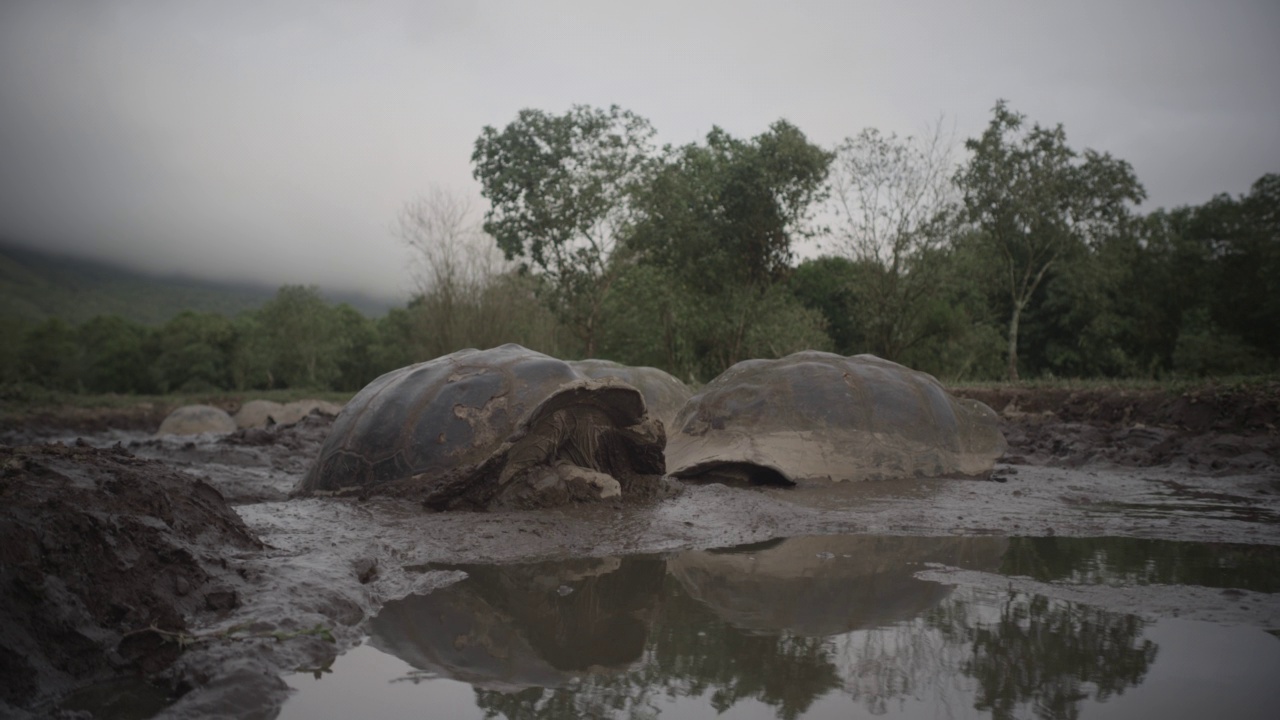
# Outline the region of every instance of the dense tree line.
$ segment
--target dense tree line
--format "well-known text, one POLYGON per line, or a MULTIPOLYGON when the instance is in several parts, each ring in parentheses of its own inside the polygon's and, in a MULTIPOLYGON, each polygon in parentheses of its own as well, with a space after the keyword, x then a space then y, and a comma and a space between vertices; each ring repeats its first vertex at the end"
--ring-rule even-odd
POLYGON ((943 137, 901 138, 869 129, 829 150, 813 145, 797 127, 781 120, 757 137, 743 140, 714 127, 703 142, 654 150, 650 124, 627 111, 577 107, 560 116, 528 109, 504 129, 486 128, 475 144, 474 173, 491 205, 483 225, 512 263, 533 279, 543 305, 575 330, 565 351, 663 367, 683 378, 705 381, 739 359, 776 356, 806 347, 872 353, 953 379, 1251 374, 1280 368, 1280 266, 1280 175, 1266 175, 1243 197, 1220 195, 1199 206, 1139 213, 1146 192, 1128 163, 1101 151, 1073 149, 1063 127, 1033 123, 1000 101, 984 133, 963 143, 968 155, 957 165, 943 137), (796 264, 795 243, 808 238, 820 242, 825 254, 796 264))
POLYGON ((286 286, 262 308, 233 317, 187 312, 156 328, 105 315, 76 326, 55 318, 31 327, 0 317, 9 342, 0 350, 0 381, 74 392, 144 393, 285 388, 356 390, 384 371, 460 349, 514 342, 561 357, 603 357, 629 364, 658 366, 692 382, 706 381, 739 360, 814 348, 849 354, 868 352, 952 379, 1196 376, 1277 372, 1280 361, 1280 174, 1265 174, 1244 196, 1219 195, 1200 205, 1138 212, 1145 191, 1128 163, 1104 153, 1071 148, 1062 127, 1031 123, 1000 101, 984 133, 965 142, 966 158, 956 164, 942 135, 902 138, 869 129, 829 149, 816 146, 795 125, 779 120, 757 137, 739 138, 714 127, 701 142, 656 148, 649 122, 625 110, 576 107, 561 115, 526 109, 502 130, 486 127, 474 145, 474 171, 489 205, 481 223, 458 199, 438 191, 405 206, 398 233, 417 258, 418 291, 407 305, 373 321, 346 305, 329 305, 314 288, 286 286), (819 244, 823 254, 797 262, 795 245, 805 239, 819 244))
POLYGON ((19 339, 0 359, 0 382, 18 387, 27 384, 64 392, 145 394, 175 392, 241 391, 290 388, 355 391, 383 372, 438 354, 432 335, 431 307, 421 298, 374 321, 345 304, 329 305, 313 287, 285 286, 262 308, 231 318, 212 313, 183 312, 159 327, 146 326, 114 316, 99 316, 75 327, 56 317, 15 332, 19 339))

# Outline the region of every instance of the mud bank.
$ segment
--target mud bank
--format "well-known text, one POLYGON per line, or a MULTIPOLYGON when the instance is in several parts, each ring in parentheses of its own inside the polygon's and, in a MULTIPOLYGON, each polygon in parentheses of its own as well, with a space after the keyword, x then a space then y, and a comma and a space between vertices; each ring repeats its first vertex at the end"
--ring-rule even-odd
MULTIPOLYGON (((963 391, 998 410, 1010 447, 990 479, 907 480, 798 489, 690 485, 677 497, 646 505, 607 503, 532 512, 433 513, 393 500, 286 499, 315 456, 332 420, 314 416, 292 426, 235 432, 225 437, 154 438, 144 424, 86 425, 82 417, 59 427, 56 411, 3 432, 0 529, 4 605, 0 607, 0 668, 6 679, 0 716, 74 716, 75 688, 106 682, 107 693, 123 679, 144 679, 165 705, 161 717, 274 717, 289 692, 280 676, 303 668, 322 672, 338 653, 362 641, 362 623, 388 602, 458 581, 460 572, 427 569, 427 565, 526 561, 706 549, 800 535, 866 534, 924 536, 1114 536, 1280 545, 1280 439, 1275 428, 1276 393, 1207 400, 1046 394, 1020 391, 963 391)), ((1179 596, 1188 613, 1209 607, 1214 597, 1179 596)))

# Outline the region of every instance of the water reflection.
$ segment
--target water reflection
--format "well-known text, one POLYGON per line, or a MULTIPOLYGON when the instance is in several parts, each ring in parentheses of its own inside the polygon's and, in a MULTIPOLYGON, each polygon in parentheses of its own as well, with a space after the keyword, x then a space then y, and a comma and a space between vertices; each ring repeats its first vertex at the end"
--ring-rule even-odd
POLYGON ((1080 701, 1090 698, 1099 702, 1140 683, 1156 656, 1156 645, 1142 636, 1146 623, 1134 616, 1082 605, 1010 592, 994 622, 977 626, 952 620, 938 629, 971 646, 971 656, 960 665, 961 672, 979 681, 974 706, 980 710, 990 710, 996 719, 1019 717, 1021 708, 1030 705, 1037 718, 1071 720, 1079 716, 1080 701))
POLYGON ((1028 576, 1041 581, 1065 581, 1084 584, 1133 585, 1161 584, 1243 589, 1269 593, 1280 592, 1280 554, 1274 546, 1219 543, 1197 543, 1162 540, 1107 537, 1097 538, 1038 537, 1034 538, 1013 538, 1000 570, 1001 574, 1028 576))
POLYGON ((462 566, 470 577, 446 589, 388 604, 370 626, 371 644, 406 661, 422 676, 458 679, 473 685, 478 709, 493 718, 654 717, 682 702, 694 701, 719 713, 765 706, 770 717, 797 718, 834 702, 854 703, 877 715, 909 702, 933 707, 926 713, 1075 719, 1086 702, 1102 702, 1142 683, 1161 652, 1137 616, 1018 592, 952 587, 913 576, 928 563, 1062 581, 1124 583, 1168 581, 1273 590, 1277 549, 1106 539, 796 537, 728 550, 506 566, 462 566))
POLYGON ((583 671, 625 667, 641 657, 665 573, 663 560, 654 556, 579 560, 508 566, 450 566, 468 572, 468 579, 438 591, 389 603, 370 623, 371 644, 397 656, 419 670, 469 682, 478 687, 512 690, 530 686, 561 686, 583 671))
POLYGON ((767 548, 748 547, 726 551, 692 551, 675 556, 667 567, 689 595, 713 610, 722 619, 739 628, 756 632, 827 636, 862 628, 875 627, 915 616, 938 603, 952 591, 949 586, 913 577, 928 562, 975 570, 996 570, 1009 542, 997 537, 950 538, 855 536, 821 536, 784 539, 767 548))

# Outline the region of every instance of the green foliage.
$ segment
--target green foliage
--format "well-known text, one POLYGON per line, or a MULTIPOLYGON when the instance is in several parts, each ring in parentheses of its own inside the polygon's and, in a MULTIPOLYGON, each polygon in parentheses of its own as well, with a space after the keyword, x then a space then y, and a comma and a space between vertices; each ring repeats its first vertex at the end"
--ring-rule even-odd
POLYGON ((878 306, 865 294, 887 270, 875 261, 854 261, 842 257, 824 256, 800 263, 789 280, 790 291, 804 306, 821 313, 834 350, 843 355, 871 353, 947 379, 967 379, 993 377, 1000 373, 1002 347, 999 330, 985 305, 981 271, 972 266, 978 261, 962 249, 952 249, 936 262, 940 270, 928 295, 917 298, 911 311, 918 334, 917 339, 891 355, 873 339, 887 319, 876 312, 878 306))
POLYGON ((27 332, 35 323, 18 316, 0 314, 0 336, 5 337, 5 342, 0 342, 0 384, 16 384, 23 380, 23 367, 21 358, 25 345, 25 339, 27 332))
POLYGON ((1220 376, 1234 374, 1259 374, 1267 372, 1274 367, 1274 361, 1269 363, 1262 351, 1214 323, 1210 318, 1206 308, 1200 307, 1188 312, 1172 353, 1173 368, 1180 374, 1195 377, 1220 376))
POLYGON ((26 332, 19 356, 20 376, 22 380, 51 390, 74 392, 81 389, 81 373, 83 365, 83 353, 76 339, 75 328, 59 318, 52 318, 37 325, 26 332))
POLYGON ((813 205, 823 197, 823 185, 832 154, 809 142, 798 128, 780 119, 767 132, 747 141, 736 139, 718 127, 711 130, 704 145, 692 144, 676 149, 667 148, 667 156, 648 185, 641 190, 637 199, 638 222, 627 244, 643 261, 663 267, 681 282, 703 295, 713 295, 738 286, 765 287, 784 278, 791 268, 793 240, 806 234, 806 222, 813 205))
POLYGON ((250 342, 260 343, 270 360, 271 374, 269 382, 289 387, 323 388, 331 386, 338 377, 340 356, 347 348, 348 339, 340 330, 352 328, 340 326, 337 314, 323 299, 316 288, 286 285, 280 288, 276 296, 256 313, 258 332, 250 342))
POLYGON ((954 176, 940 138, 900 138, 869 129, 827 152, 785 120, 746 140, 714 127, 704 141, 653 152, 650 123, 628 111, 577 106, 560 116, 527 109, 501 131, 487 126, 474 144, 474 172, 491 204, 481 231, 465 203, 438 191, 405 207, 398 232, 419 261, 418 292, 408 304, 372 321, 347 304, 333 306, 313 287, 288 286, 222 313, 192 310, 195 295, 170 292, 187 281, 155 281, 88 262, 56 260, 32 251, 0 247, 0 358, 0 397, 19 401, 77 393, 354 392, 383 372, 464 349, 514 342, 561 358, 594 356, 658 367, 694 383, 707 381, 737 361, 810 349, 879 355, 949 380, 970 382, 999 377, 1168 379, 1274 373, 1280 364, 1280 174, 1266 174, 1243 196, 1220 195, 1199 206, 1133 214, 1143 191, 1127 162, 1068 146, 1063 128, 1034 125, 1000 101, 984 134, 965 143, 971 156, 954 176), (832 253, 793 265, 796 239, 814 237, 817 210, 834 228, 821 240, 832 253))
POLYGON ((866 274, 867 265, 843 257, 822 256, 799 264, 787 281, 791 292, 803 306, 821 313, 833 350, 843 355, 852 355, 864 352, 868 345, 860 315, 858 291, 866 274))
POLYGON ((1089 149, 1081 154, 1067 146, 1063 127, 1045 128, 1036 123, 1027 129, 1024 116, 1010 110, 1003 100, 996 104, 991 122, 980 138, 965 141, 972 156, 956 175, 969 217, 988 244, 988 260, 1003 270, 1002 284, 1011 306, 1008 333, 1007 371, 1010 380, 1018 380, 1018 343, 1020 318, 1049 271, 1069 256, 1086 252, 1128 218, 1130 205, 1140 202, 1146 195, 1128 163, 1089 149))
POLYGON ((87 392, 133 394, 154 392, 154 379, 149 371, 153 344, 153 331, 117 316, 102 315, 87 321, 77 329, 77 340, 84 357, 82 386, 87 392))
POLYGON ((1273 361, 1280 360, 1280 286, 1280 174, 1268 174, 1256 181, 1248 195, 1235 200, 1225 195, 1217 196, 1195 211, 1190 232, 1197 241, 1207 248, 1212 264, 1208 279, 1210 291, 1207 301, 1212 321, 1227 333, 1258 349, 1273 361))
POLYGON ((630 221, 631 195, 645 176, 650 160, 653 130, 647 120, 615 106, 605 110, 576 105, 563 115, 553 115, 539 110, 525 109, 501 132, 487 125, 477 140, 472 158, 475 176, 491 206, 485 217, 484 227, 509 259, 524 258, 527 266, 538 271, 547 281, 539 286, 543 299, 558 317, 580 336, 586 354, 594 354, 599 310, 612 284, 618 242, 630 221))
POLYGON ((375 345, 370 354, 371 365, 383 372, 415 362, 427 360, 467 348, 490 348, 513 342, 558 357, 575 344, 553 315, 538 299, 538 277, 510 271, 482 278, 465 295, 443 296, 443 290, 437 288, 415 296, 405 308, 393 310, 377 325, 375 345))
POLYGON ((625 247, 631 266, 617 269, 616 291, 603 307, 608 324, 601 337, 606 356, 624 363, 653 365, 693 381, 707 381, 737 361, 755 357, 775 357, 804 348, 830 348, 821 314, 800 304, 786 289, 784 281, 790 270, 793 239, 803 235, 811 206, 820 198, 830 154, 808 142, 798 128, 779 120, 767 132, 748 141, 735 139, 717 127, 708 134, 706 142, 668 150, 648 185, 636 190, 636 221, 625 247))
POLYGON ((836 223, 831 241, 832 249, 858 264, 861 276, 852 287, 862 311, 860 318, 863 351, 898 362, 923 344, 942 340, 935 335, 950 327, 935 317, 946 285, 944 281, 952 245, 961 232, 956 190, 948 175, 951 169, 950 151, 939 130, 924 138, 900 138, 869 128, 838 145, 831 181, 831 209, 836 223))
POLYGON ((223 316, 185 311, 166 323, 156 334, 155 353, 152 368, 155 385, 162 392, 184 391, 188 392, 224 389, 232 386, 231 364, 230 359, 238 337, 233 323, 223 316))

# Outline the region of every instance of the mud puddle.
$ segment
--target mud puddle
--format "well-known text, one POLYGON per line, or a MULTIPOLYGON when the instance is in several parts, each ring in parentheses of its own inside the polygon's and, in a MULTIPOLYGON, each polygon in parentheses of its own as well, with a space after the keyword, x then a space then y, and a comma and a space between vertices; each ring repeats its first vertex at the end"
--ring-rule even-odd
POLYGON ((721 549, 510 564, 430 564, 409 569, 426 574, 455 573, 461 581, 389 602, 363 626, 364 641, 328 667, 285 677, 294 692, 280 718, 398 717, 521 718, 634 717, 840 718, 887 715, 898 717, 1268 717, 1280 699, 1280 640, 1280 547, 1122 538, 835 536, 792 537, 721 549))

